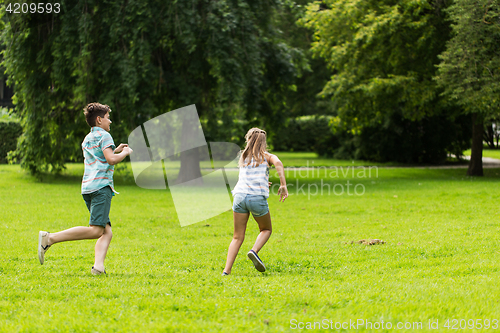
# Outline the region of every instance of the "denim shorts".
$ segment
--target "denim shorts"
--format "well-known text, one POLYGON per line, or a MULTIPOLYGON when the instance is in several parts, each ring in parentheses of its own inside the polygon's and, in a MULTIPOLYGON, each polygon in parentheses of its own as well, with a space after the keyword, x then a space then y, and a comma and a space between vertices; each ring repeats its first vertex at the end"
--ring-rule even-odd
POLYGON ((239 213, 247 213, 251 212, 254 217, 260 217, 266 215, 269 211, 268 203, 266 198, 262 195, 254 195, 239 193, 235 193, 233 201, 233 211, 239 213))

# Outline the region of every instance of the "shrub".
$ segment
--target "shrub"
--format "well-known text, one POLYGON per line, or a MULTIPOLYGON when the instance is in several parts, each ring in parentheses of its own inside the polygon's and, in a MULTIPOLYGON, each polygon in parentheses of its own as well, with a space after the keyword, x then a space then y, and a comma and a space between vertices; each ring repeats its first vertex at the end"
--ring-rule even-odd
POLYGON ((394 113, 384 124, 368 126, 363 128, 358 136, 344 134, 338 138, 342 145, 336 152, 334 157, 339 158, 343 157, 367 160, 379 162, 395 162, 416 164, 421 163, 429 164, 444 163, 449 152, 460 156, 464 150, 470 148, 471 130, 470 117, 462 116, 455 118, 440 116, 427 117, 418 121, 412 121, 404 118, 394 113), (339 156, 341 152, 345 156, 339 156))
POLYGON ((286 121, 285 125, 277 129, 274 134, 272 142, 274 151, 313 151, 317 153, 321 156, 333 155, 333 151, 339 146, 338 140, 333 133, 329 124, 331 116, 304 116, 296 118, 291 118, 286 121))
POLYGON ((19 122, 15 120, 4 119, 0 119, 0 163, 7 163, 7 154, 12 151, 16 150, 18 137, 22 134, 22 128, 19 122))

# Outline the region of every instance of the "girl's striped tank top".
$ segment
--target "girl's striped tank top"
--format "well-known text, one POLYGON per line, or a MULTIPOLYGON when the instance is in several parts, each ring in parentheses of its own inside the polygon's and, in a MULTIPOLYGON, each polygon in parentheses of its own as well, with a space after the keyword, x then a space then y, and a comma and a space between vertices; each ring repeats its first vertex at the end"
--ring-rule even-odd
POLYGON ((252 157, 251 163, 247 166, 239 168, 239 176, 238 181, 232 192, 233 195, 239 193, 254 195, 262 195, 267 198, 269 197, 269 187, 268 183, 269 179, 269 165, 266 158, 264 162, 259 165, 255 167, 253 166, 255 162, 252 157))

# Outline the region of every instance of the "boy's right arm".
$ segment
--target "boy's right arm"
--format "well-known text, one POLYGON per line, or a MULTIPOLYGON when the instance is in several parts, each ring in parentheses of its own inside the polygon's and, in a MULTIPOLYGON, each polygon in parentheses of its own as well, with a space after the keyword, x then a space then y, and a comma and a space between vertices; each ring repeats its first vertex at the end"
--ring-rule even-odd
POLYGON ((124 147, 122 151, 118 154, 114 153, 111 147, 109 147, 105 149, 104 148, 103 153, 105 158, 108 164, 113 165, 114 165, 122 161, 126 156, 130 155, 133 151, 130 147, 124 147))
POLYGON ((280 197, 279 201, 284 201, 288 196, 288 191, 287 189, 285 176, 283 163, 279 160, 279 158, 275 155, 270 154, 269 162, 273 165, 274 165, 278 173, 280 180, 280 187, 278 191, 278 194, 280 197))

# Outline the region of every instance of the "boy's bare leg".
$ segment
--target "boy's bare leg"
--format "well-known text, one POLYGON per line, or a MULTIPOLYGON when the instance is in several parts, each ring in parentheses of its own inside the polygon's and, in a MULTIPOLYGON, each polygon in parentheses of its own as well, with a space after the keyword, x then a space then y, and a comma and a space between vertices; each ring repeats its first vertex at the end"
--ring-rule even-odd
POLYGON ((75 227, 62 231, 54 233, 50 233, 49 236, 48 245, 52 245, 56 243, 67 241, 79 240, 88 239, 95 239, 100 238, 103 234, 106 228, 99 226, 91 225, 88 227, 82 227, 84 226, 75 227))
POLYGON ((107 224, 101 237, 97 241, 95 247, 95 259, 94 268, 102 272, 104 271, 104 262, 112 237, 112 230, 111 225, 107 224))
POLYGON ((239 213, 233 212, 234 226, 234 232, 233 239, 230 244, 228 251, 227 259, 226 264, 224 271, 228 274, 230 274, 234 262, 241 246, 244 240, 247 223, 249 217, 249 213, 239 213))
POLYGON ((259 217, 254 217, 259 226, 260 232, 252 249, 255 253, 258 253, 270 237, 272 232, 272 228, 270 212, 269 211, 266 215, 259 217))

